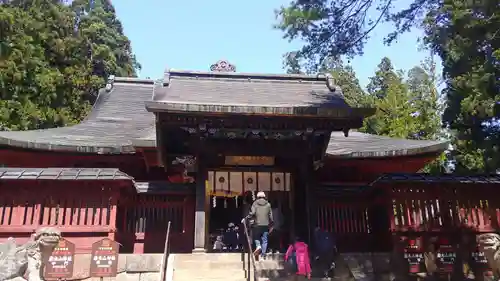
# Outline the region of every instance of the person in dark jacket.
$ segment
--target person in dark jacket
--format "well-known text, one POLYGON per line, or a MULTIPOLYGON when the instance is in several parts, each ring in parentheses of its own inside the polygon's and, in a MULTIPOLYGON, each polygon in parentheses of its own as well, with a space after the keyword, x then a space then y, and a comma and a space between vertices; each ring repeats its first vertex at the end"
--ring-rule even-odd
POLYGON ((269 240, 269 245, 268 250, 271 252, 278 252, 283 251, 284 245, 282 245, 283 225, 284 227, 283 219, 283 215, 281 210, 280 205, 277 200, 271 200, 272 210, 272 214, 273 220, 272 229, 269 234, 270 235, 269 240))
POLYGON ((249 213, 242 221, 243 224, 246 220, 253 219, 254 221, 252 228, 252 234, 255 245, 255 249, 254 254, 258 260, 259 253, 264 259, 266 252, 268 243, 269 227, 273 223, 272 208, 270 203, 266 200, 266 196, 264 192, 257 192, 257 199, 253 203, 250 209, 249 213))
POLYGON ((228 224, 228 227, 225 232, 223 237, 223 241, 226 247, 227 251, 231 252, 237 249, 238 249, 238 244, 239 244, 237 231, 235 230, 235 226, 232 222, 228 224))
POLYGON ((322 270, 325 277, 329 277, 335 266, 334 261, 337 249, 336 248, 336 242, 334 236, 330 233, 325 230, 321 229, 320 227, 316 227, 314 234, 315 249, 314 251, 315 255, 315 259, 319 264, 322 270))

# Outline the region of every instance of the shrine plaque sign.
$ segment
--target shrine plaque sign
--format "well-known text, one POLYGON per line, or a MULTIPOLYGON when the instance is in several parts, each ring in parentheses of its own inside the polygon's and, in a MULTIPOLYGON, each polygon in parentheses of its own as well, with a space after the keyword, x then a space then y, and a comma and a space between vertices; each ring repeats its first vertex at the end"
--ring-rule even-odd
POLYGON ((92 244, 91 262, 90 269, 90 277, 115 277, 117 274, 118 260, 119 244, 111 239, 106 238, 92 244))
POLYGON ((74 260, 75 250, 75 245, 72 243, 64 239, 61 239, 56 247, 55 247, 45 263, 43 274, 45 279, 70 279, 73 275, 74 260))
POLYGON ((225 156, 225 165, 234 166, 273 166, 275 163, 275 158, 270 156, 225 156))

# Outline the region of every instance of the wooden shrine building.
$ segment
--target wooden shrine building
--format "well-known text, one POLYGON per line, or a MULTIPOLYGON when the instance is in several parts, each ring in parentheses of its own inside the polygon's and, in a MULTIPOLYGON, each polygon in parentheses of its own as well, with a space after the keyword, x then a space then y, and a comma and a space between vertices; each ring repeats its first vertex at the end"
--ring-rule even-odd
POLYGON ((500 179, 492 177, 474 178, 439 178, 415 173, 447 148, 446 142, 396 139, 357 132, 365 118, 375 113, 372 108, 352 108, 344 100, 341 89, 330 76, 278 75, 238 73, 231 64, 221 61, 211 66, 211 72, 168 70, 160 80, 112 77, 101 91, 89 116, 79 124, 67 127, 41 130, 0 132, 0 241, 12 236, 22 239, 27 238, 37 227, 49 225, 60 228, 64 236, 75 243, 78 251, 88 253, 93 242, 106 236, 121 242, 121 252, 162 252, 167 222, 172 221, 172 250, 179 252, 210 249, 210 234, 230 222, 236 223, 242 216, 243 198, 258 191, 265 191, 271 201, 285 210, 292 229, 307 239, 316 225, 336 232, 345 251, 369 251, 370 241, 386 239, 388 233, 407 230, 428 231, 428 224, 439 216, 440 226, 466 223, 480 230, 492 226, 481 208, 488 199, 490 208, 495 203, 476 191, 479 186, 486 189, 500 186, 500 179), (459 201, 461 194, 467 194, 468 202, 459 201))

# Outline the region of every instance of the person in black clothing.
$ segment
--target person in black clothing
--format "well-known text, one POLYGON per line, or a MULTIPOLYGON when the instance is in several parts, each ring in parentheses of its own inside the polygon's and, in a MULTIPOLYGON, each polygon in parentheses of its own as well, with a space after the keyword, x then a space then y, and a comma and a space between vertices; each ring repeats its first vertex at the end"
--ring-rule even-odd
POLYGON ((273 200, 271 206, 272 204, 272 213, 273 221, 272 230, 269 234, 269 250, 272 251, 279 252, 283 251, 284 246, 282 242, 283 230, 284 225, 283 216, 280 206, 277 200, 273 200))
MULTIPOLYGON (((241 222, 246 224, 246 228, 248 231, 246 235, 245 231, 245 227, 243 225, 240 231, 241 235, 240 236, 240 242, 246 250, 247 247, 248 249, 249 242, 248 244, 247 238, 247 234, 250 238, 252 237, 251 228, 252 224, 253 226, 253 221, 251 220, 246 220, 245 222, 241 222)), ((252 202, 252 192, 250 191, 246 191, 243 196, 243 200, 242 211, 241 217, 246 217, 249 213, 251 208, 252 202)))
POLYGON ((324 277, 329 277, 331 273, 335 266, 334 260, 337 251, 335 238, 332 234, 324 230, 317 226, 314 232, 314 240, 315 250, 314 248, 315 259, 321 269, 322 269, 324 277))
POLYGON ((226 247, 226 250, 230 252, 235 250, 238 249, 238 245, 239 243, 237 230, 236 232, 234 223, 229 223, 227 228, 224 234, 224 239, 223 241, 226 247))

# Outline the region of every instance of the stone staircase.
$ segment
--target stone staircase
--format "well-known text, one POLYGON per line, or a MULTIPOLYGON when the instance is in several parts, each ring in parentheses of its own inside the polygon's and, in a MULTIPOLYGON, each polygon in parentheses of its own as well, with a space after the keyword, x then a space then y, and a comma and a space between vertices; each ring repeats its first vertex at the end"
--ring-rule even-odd
MULTIPOLYGON (((213 281, 217 280, 226 281, 244 281, 248 280, 253 281, 253 268, 248 273, 248 255, 239 253, 197 253, 195 254, 171 254, 168 266, 174 272, 169 276, 167 275, 166 281, 191 281, 202 280, 213 281), (250 273, 250 279, 247 278, 250 273)), ((337 256, 335 261, 336 265, 335 274, 332 278, 322 278, 314 274, 314 264, 313 267, 313 281, 389 281, 394 279, 390 266, 388 253, 348 253, 337 256)), ((258 281, 287 281, 283 254, 269 254, 267 258, 256 263, 258 281)))
MULTIPOLYGON (((215 280, 236 281, 246 281, 250 274, 250 280, 253 281, 253 268, 248 273, 248 255, 239 253, 197 253, 193 254, 172 254, 168 266, 174 269, 170 280, 167 275, 167 281, 215 280)), ((285 274, 283 259, 283 255, 269 255, 267 258, 256 263, 258 280, 284 280, 285 274)))

